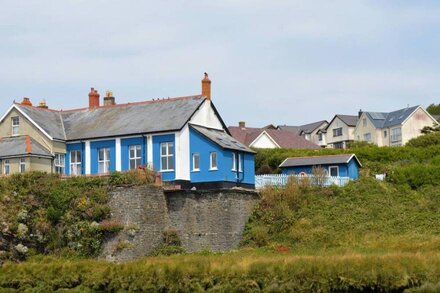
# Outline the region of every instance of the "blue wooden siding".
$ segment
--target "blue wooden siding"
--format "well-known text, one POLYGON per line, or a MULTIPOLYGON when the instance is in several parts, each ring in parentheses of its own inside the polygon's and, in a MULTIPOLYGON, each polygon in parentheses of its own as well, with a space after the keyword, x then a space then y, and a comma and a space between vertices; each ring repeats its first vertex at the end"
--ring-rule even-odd
POLYGON ((121 139, 121 169, 122 171, 126 171, 130 169, 129 160, 129 147, 133 145, 140 145, 141 147, 141 158, 142 156, 141 163, 142 165, 146 165, 147 159, 147 153, 146 138, 144 137, 137 137, 133 138, 121 139))
POLYGON ((165 181, 171 181, 175 179, 176 158, 175 155, 175 134, 169 134, 165 135, 157 135, 153 136, 153 169, 156 171, 160 171, 161 165, 161 151, 160 147, 161 143, 168 142, 172 142, 174 146, 173 150, 174 170, 172 171, 167 171, 161 172, 162 174, 162 180, 165 181))
POLYGON ((116 170, 116 159, 115 144, 115 140, 108 140, 104 141, 100 141, 92 142, 90 144, 91 168, 91 174, 98 174, 98 150, 101 148, 109 148, 110 150, 110 163, 109 172, 111 172, 116 170))
MULTIPOLYGON (((339 170, 338 177, 349 177, 352 179, 358 179, 359 165, 355 159, 352 159, 349 163, 339 164, 331 164, 317 165, 314 167, 321 167, 327 170, 330 176, 330 167, 334 166, 338 166, 339 170)), ((303 172, 310 175, 313 173, 313 166, 305 166, 287 167, 281 168, 281 173, 289 175, 290 174, 299 174, 303 172)))
POLYGON ((81 159, 82 157, 81 164, 81 174, 85 174, 85 163, 84 165, 85 160, 84 153, 85 145, 82 143, 73 143, 71 144, 67 144, 66 147, 65 167, 65 171, 66 175, 70 175, 70 152, 73 151, 81 151, 81 159))
MULTIPOLYGON (((233 165, 232 158, 233 150, 227 150, 222 148, 193 129, 190 129, 190 179, 192 183, 209 182, 217 182, 221 181, 232 182, 237 182, 237 172, 232 170, 233 165), (200 157, 200 171, 193 171, 193 161, 192 157, 194 153, 198 153, 200 157), (217 153, 217 170, 210 170, 210 153, 215 152, 217 153)), ((241 154, 242 168, 242 172, 239 172, 239 177, 238 179, 240 183, 255 184, 255 176, 254 155, 252 154, 241 152, 237 152, 237 158, 239 153, 241 154)))

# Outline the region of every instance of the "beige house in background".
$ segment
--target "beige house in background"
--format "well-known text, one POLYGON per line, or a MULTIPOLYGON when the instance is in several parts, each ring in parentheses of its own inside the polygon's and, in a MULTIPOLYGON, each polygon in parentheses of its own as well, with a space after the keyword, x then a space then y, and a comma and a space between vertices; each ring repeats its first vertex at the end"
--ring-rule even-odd
POLYGON ((378 112, 360 112, 359 120, 354 131, 355 140, 360 141, 366 141, 381 146, 401 146, 406 144, 411 139, 422 135, 421 130, 426 126, 431 126, 439 124, 427 111, 420 106, 415 106, 413 107, 409 107, 388 113, 378 112))
POLYGON ((354 130, 356 126, 358 120, 358 116, 337 114, 330 122, 326 128, 318 130, 317 134, 318 136, 318 144, 322 147, 342 149, 343 148, 347 148, 347 144, 352 141, 354 141, 354 130))

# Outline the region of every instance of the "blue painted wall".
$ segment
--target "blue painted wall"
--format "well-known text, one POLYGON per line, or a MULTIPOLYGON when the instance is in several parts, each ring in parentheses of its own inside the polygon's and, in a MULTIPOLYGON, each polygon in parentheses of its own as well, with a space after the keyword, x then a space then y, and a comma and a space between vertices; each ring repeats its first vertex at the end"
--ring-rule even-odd
MULTIPOLYGON (((173 142, 174 144, 174 151, 173 156, 174 162, 174 166, 176 166, 175 145, 175 135, 173 134, 169 134, 167 135, 157 135, 153 136, 153 169, 156 171, 160 171, 161 165, 161 158, 160 156, 161 152, 160 148, 160 144, 164 142, 173 142)), ((173 171, 169 171, 161 172, 162 174, 162 180, 165 181, 171 181, 175 179, 175 170, 173 171)))
POLYGON ((126 171, 129 170, 129 147, 132 145, 141 145, 142 163, 142 165, 146 165, 147 159, 147 151, 146 138, 144 137, 135 137, 137 138, 133 138, 121 139, 121 167, 122 171, 126 171))
POLYGON ((110 163, 109 172, 111 172, 116 170, 116 163, 115 165, 116 159, 115 144, 115 140, 108 140, 104 141, 90 142, 91 168, 91 174, 98 174, 98 149, 103 148, 110 148, 110 163))
MULTIPOLYGON (((330 173, 329 167, 332 166, 338 166, 339 168, 339 176, 342 177, 349 177, 352 179, 358 179, 359 177, 358 172, 359 174, 359 165, 355 159, 353 159, 347 164, 328 164, 318 165, 315 167, 321 167, 325 169, 330 173)), ((313 173, 313 166, 298 166, 296 167, 282 167, 281 170, 282 174, 299 174, 303 172, 310 175, 313 173)))
POLYGON ((85 160, 84 153, 85 145, 82 143, 73 143, 71 144, 67 144, 66 147, 65 167, 65 171, 66 175, 70 175, 70 151, 74 151, 78 150, 81 151, 82 161, 81 167, 82 171, 81 175, 82 174, 85 174, 85 160))
MULTIPOLYGON (((232 164, 233 151, 224 149, 219 146, 195 130, 190 128, 190 178, 192 183, 209 182, 217 182, 221 181, 232 182, 237 182, 237 172, 232 170, 233 162, 232 164), (217 163, 218 167, 217 170, 210 170, 210 152, 217 152, 217 163), (193 165, 192 154, 194 153, 198 153, 200 157, 200 171, 193 171, 193 165)), ((243 171, 239 173, 239 183, 255 184, 255 174, 254 155, 252 154, 241 152, 242 167, 243 171)))

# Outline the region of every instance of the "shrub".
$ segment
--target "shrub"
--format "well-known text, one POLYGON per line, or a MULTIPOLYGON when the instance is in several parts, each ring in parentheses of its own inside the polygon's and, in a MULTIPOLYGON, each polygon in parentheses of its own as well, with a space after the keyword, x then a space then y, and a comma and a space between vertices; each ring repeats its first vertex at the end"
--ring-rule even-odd
POLYGON ((433 132, 425 134, 424 134, 416 138, 414 138, 409 141, 408 140, 407 146, 418 147, 438 146, 440 146, 440 131, 435 131, 437 132, 433 132))

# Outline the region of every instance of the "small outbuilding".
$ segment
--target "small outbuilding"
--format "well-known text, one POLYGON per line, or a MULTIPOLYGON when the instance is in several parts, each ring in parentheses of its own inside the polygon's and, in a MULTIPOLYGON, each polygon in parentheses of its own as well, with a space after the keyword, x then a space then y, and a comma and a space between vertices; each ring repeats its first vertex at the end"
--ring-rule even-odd
POLYGON ((320 167, 324 169, 327 176, 338 177, 348 177, 353 180, 357 179, 359 176, 359 168, 362 166, 355 154, 343 154, 339 155, 318 156, 300 157, 296 157, 288 158, 282 162, 280 166, 282 174, 291 175, 313 175, 313 169, 320 167))

